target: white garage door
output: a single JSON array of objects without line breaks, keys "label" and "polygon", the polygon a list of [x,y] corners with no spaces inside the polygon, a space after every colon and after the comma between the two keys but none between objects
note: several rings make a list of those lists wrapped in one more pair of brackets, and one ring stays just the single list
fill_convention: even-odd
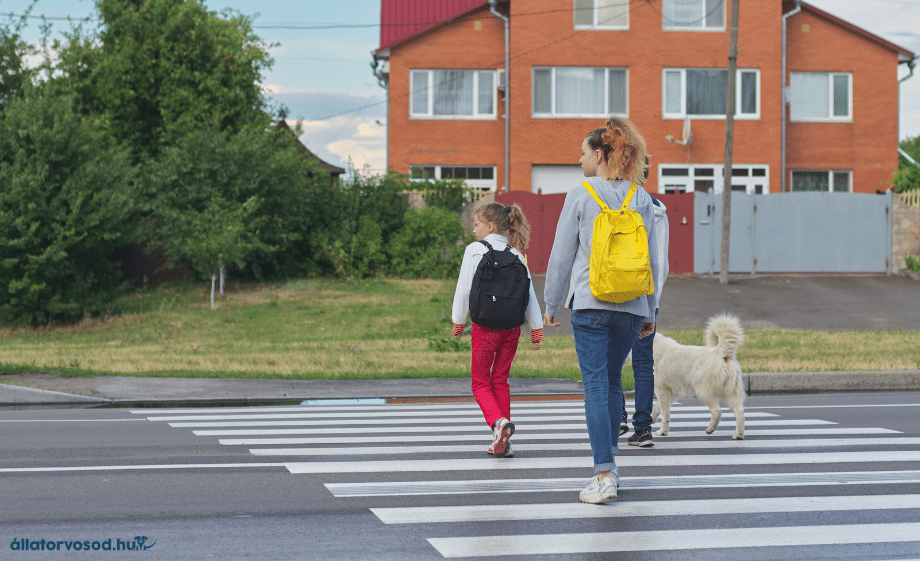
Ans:
[{"label": "white garage door", "polygon": [[580,165],[532,165],[532,192],[545,194],[566,193],[573,188],[585,180],[582,170]]}]

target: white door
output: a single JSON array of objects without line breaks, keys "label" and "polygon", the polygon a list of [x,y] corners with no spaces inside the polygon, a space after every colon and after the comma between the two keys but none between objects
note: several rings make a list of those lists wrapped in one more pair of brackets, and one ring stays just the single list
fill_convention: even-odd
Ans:
[{"label": "white door", "polygon": [[580,165],[535,165],[532,166],[532,181],[531,188],[533,193],[549,194],[566,193],[585,180],[582,170]]}]

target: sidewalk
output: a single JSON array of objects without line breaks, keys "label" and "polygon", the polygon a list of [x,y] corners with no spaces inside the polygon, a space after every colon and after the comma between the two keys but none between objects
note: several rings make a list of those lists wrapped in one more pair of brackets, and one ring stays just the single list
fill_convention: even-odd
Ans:
[{"label": "sidewalk", "polygon": [[[286,403],[333,399],[403,399],[472,398],[468,380],[463,378],[357,380],[271,380],[199,378],[173,378],[106,376],[87,378],[64,378],[49,374],[2,376],[0,386],[0,406],[56,405],[67,406],[129,405]],[[894,371],[808,372],[758,372],[745,374],[748,394],[896,391],[920,391],[920,370]],[[557,378],[511,378],[512,397],[546,398],[583,397],[583,387],[580,382]]]}]

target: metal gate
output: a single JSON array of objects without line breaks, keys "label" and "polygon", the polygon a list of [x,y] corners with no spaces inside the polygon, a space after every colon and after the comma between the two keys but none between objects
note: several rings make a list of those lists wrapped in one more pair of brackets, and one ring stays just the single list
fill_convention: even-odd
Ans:
[{"label": "metal gate", "polygon": [[[729,256],[729,271],[735,273],[771,272],[776,273],[890,273],[892,217],[892,191],[879,195],[852,193],[811,192],[756,195],[734,192],[731,197]],[[721,250],[722,195],[710,192],[696,193],[694,200],[694,272],[714,274],[721,269]]]}]

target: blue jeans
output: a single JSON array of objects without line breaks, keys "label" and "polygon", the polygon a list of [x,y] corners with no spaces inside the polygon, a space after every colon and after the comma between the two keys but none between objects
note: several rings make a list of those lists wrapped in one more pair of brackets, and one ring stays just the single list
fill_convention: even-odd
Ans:
[{"label": "blue jeans", "polygon": [[[654,370],[653,343],[658,324],[652,334],[644,338],[637,339],[632,349],[632,361],[635,384],[635,412],[633,416],[633,427],[635,431],[642,430],[650,430],[652,422],[651,413],[653,407],[654,385]],[[623,424],[627,422],[627,414],[625,408],[625,395],[624,397],[622,419]]]},{"label": "blue jeans", "polygon": [[595,473],[616,470],[614,456],[618,450],[616,441],[612,436],[618,433],[623,407],[623,397],[621,377],[621,370],[627,356],[637,339],[645,318],[630,313],[606,310],[584,309],[572,311],[572,323],[577,354],[585,392],[585,411],[589,437],[593,454]]}]

